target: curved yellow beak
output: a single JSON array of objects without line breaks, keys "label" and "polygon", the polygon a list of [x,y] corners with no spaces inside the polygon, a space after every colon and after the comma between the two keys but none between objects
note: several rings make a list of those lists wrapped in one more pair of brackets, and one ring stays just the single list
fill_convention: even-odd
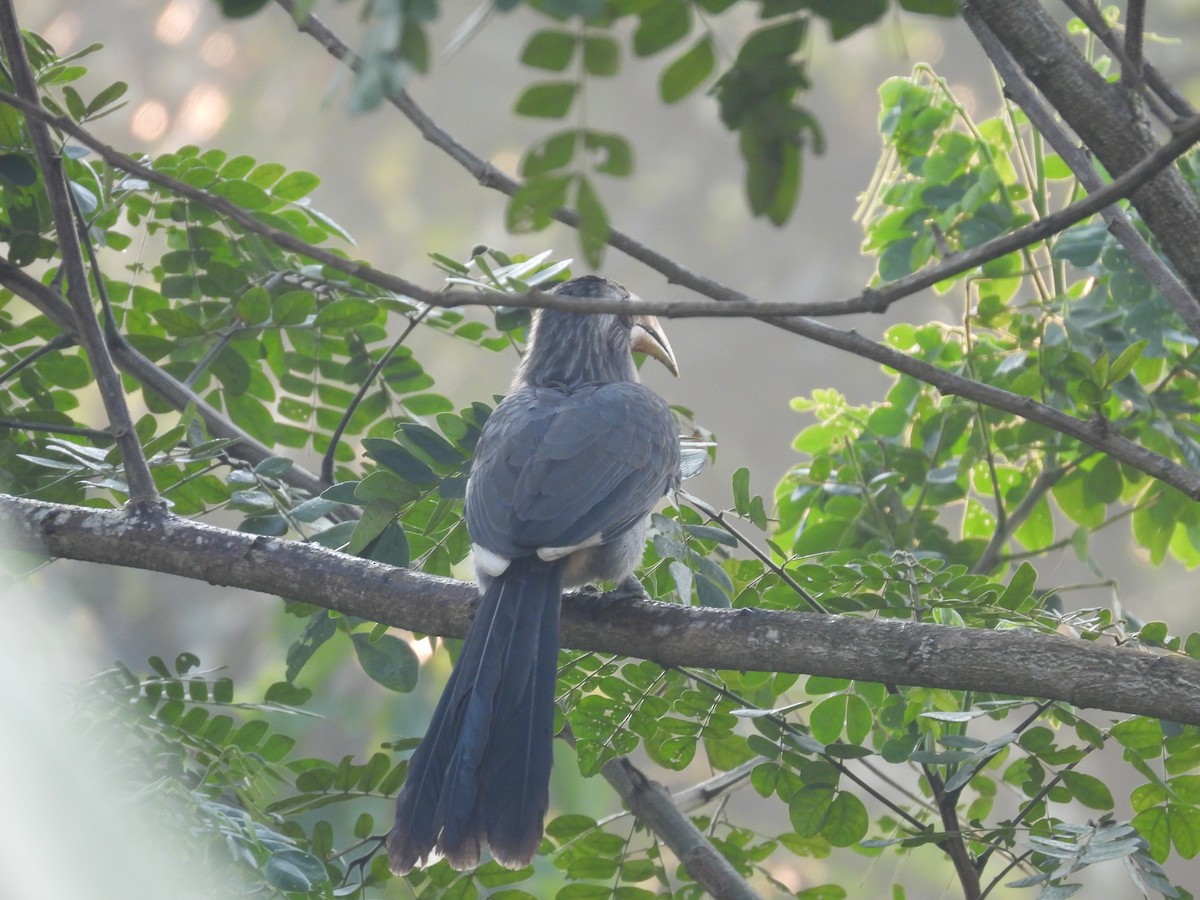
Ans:
[{"label": "curved yellow beak", "polygon": [[631,335],[631,350],[643,352],[659,361],[677,378],[680,374],[678,364],[670,344],[657,318],[653,316],[636,316],[633,320]]}]

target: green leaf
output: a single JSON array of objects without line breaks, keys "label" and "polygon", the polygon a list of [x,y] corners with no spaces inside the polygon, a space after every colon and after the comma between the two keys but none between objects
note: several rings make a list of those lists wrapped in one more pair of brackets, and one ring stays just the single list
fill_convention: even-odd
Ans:
[{"label": "green leaf", "polygon": [[304,323],[316,308],[316,300],[311,292],[302,290],[293,290],[280,295],[272,302],[272,320],[278,325],[287,327]]},{"label": "green leaf", "polygon": [[11,152],[0,154],[0,178],[17,187],[28,187],[36,183],[38,179],[38,170],[27,155],[22,153]]},{"label": "green leaf", "polygon": [[270,204],[270,198],[263,189],[247,181],[235,179],[227,179],[219,182],[209,188],[208,192],[215,196],[224,198],[241,207],[248,210],[259,210],[267,208]]},{"label": "green leaf", "polygon": [[1121,380],[1132,371],[1133,367],[1143,356],[1149,344],[1149,339],[1141,339],[1123,350],[1111,364],[1108,372],[1106,386],[1113,384]]},{"label": "green leaf", "polygon": [[395,441],[381,438],[365,438],[362,445],[370,456],[411,484],[418,485],[431,485],[438,482],[439,478],[426,464],[415,457],[411,452]]},{"label": "green leaf", "polygon": [[284,477],[294,467],[294,462],[288,457],[272,456],[263,460],[254,466],[254,473],[262,477],[278,479]]},{"label": "green leaf", "polygon": [[1168,811],[1171,839],[1179,855],[1185,859],[1194,859],[1200,852],[1200,809],[1182,804],[1169,804]]},{"label": "green leaf", "polygon": [[235,302],[235,308],[238,314],[246,324],[252,325],[260,324],[269,320],[271,313],[271,300],[267,291],[260,286],[254,285],[247,289]]},{"label": "green leaf", "polygon": [[[222,13],[228,18],[243,18],[251,16],[266,6],[269,0],[218,0]],[[308,890],[304,888],[282,888],[286,890]],[[275,885],[281,887],[283,885]]]},{"label": "green leaf", "polygon": [[1108,238],[1107,226],[1103,223],[1074,226],[1062,233],[1051,249],[1051,259],[1066,261],[1079,268],[1087,268],[1093,265],[1099,260],[1100,254]]},{"label": "green leaf", "polygon": [[414,416],[431,416],[453,410],[453,405],[449,399],[441,395],[432,393],[406,395],[401,402]]},{"label": "green leaf", "polygon": [[849,847],[859,842],[866,835],[869,825],[869,819],[865,804],[854,794],[843,790],[837,794],[830,807],[820,834],[834,847]]},{"label": "green leaf", "polygon": [[580,86],[574,82],[551,82],[532,85],[521,94],[515,106],[515,112],[520,115],[542,118],[564,118],[569,111]]},{"label": "green leaf", "polygon": [[1061,774],[1063,782],[1078,802],[1091,809],[1105,811],[1113,809],[1114,799],[1109,788],[1098,778],[1072,770],[1064,770]]},{"label": "green leaf", "polygon": [[551,71],[564,71],[570,63],[578,43],[576,36],[572,33],[556,30],[540,30],[531,35],[522,52],[520,59],[524,65]]},{"label": "green leaf", "polygon": [[588,130],[583,132],[584,146],[592,156],[594,170],[601,173],[621,177],[629,176],[633,169],[633,151],[628,141],[621,135]]},{"label": "green leaf", "polygon": [[584,70],[590,75],[603,77],[616,75],[619,70],[620,60],[619,48],[616,41],[607,36],[590,34],[584,37],[583,50]]},{"label": "green leaf", "polygon": [[796,833],[803,837],[812,837],[822,832],[834,801],[836,791],[834,787],[827,785],[808,785],[792,795],[788,803],[790,821]]},{"label": "green leaf", "polygon": [[336,633],[337,625],[326,610],[321,610],[309,618],[301,635],[290,646],[287,652],[285,678],[288,683],[293,682],[307,662],[320,646]]},{"label": "green leaf", "polygon": [[416,685],[419,665],[416,655],[408,644],[392,635],[385,634],[373,641],[368,632],[355,632],[351,636],[357,657],[365,673],[375,681],[393,691],[403,693],[411,692]]},{"label": "green leaf", "polygon": [[997,603],[1002,608],[1013,610],[1020,608],[1023,602],[1030,597],[1036,585],[1037,577],[1037,571],[1027,562],[1022,562],[1014,574]]},{"label": "green leaf", "polygon": [[580,246],[586,260],[592,267],[598,267],[602,259],[609,232],[609,223],[607,213],[590,180],[581,175],[577,180],[577,188],[575,207],[579,217],[578,233]]},{"label": "green leaf", "polygon": [[660,79],[660,97],[664,103],[676,103],[691,93],[710,77],[715,67],[716,60],[712,37],[707,33],[691,48],[675,60],[664,70]]},{"label": "green leaf", "polygon": [[291,172],[284,176],[271,187],[271,194],[278,199],[289,201],[296,201],[310,194],[320,183],[320,178],[313,173],[298,170]]},{"label": "green leaf", "polygon": [[126,82],[118,81],[111,84],[99,92],[88,104],[86,110],[87,117],[92,117],[124,95],[128,89]]},{"label": "green leaf", "polygon": [[660,51],[684,38],[691,30],[691,7],[685,0],[659,0],[640,15],[639,23],[633,35],[633,48],[636,56],[648,56]]},{"label": "green leaf", "polygon": [[575,130],[568,130],[546,136],[528,148],[520,163],[520,174],[526,179],[567,167],[572,161],[579,138],[579,133]]},{"label": "green leaf", "polygon": [[358,298],[346,298],[333,301],[325,305],[317,312],[314,322],[317,327],[336,328],[356,328],[377,320],[382,315],[382,308],[369,300]]},{"label": "green leaf", "polygon": [[367,546],[363,554],[366,558],[400,568],[408,567],[411,559],[411,552],[406,533],[398,521],[393,521],[386,526],[380,535]]},{"label": "green leaf", "polygon": [[346,552],[355,555],[361,554],[363,550],[380,536],[386,527],[396,519],[398,508],[390,499],[378,498],[368,502],[350,537]]},{"label": "green leaf", "polygon": [[1166,807],[1156,806],[1138,813],[1132,818],[1131,823],[1148,843],[1151,857],[1159,863],[1165,862],[1170,854],[1172,831]]},{"label": "green leaf", "polygon": [[545,174],[531,178],[511,197],[506,210],[506,226],[510,231],[520,234],[542,230],[553,222],[553,212],[566,205],[568,192],[575,179],[570,175],[551,175]]}]

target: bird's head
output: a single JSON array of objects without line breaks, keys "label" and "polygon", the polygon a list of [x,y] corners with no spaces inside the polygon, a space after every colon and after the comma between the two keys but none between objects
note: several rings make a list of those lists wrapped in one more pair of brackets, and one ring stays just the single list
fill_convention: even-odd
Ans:
[{"label": "bird's head", "polygon": [[[631,352],[642,352],[660,362],[674,375],[679,376],[678,363],[661,325],[655,316],[612,313],[590,313],[559,309],[542,309],[535,314],[529,349],[517,376],[517,383],[535,385],[563,384],[570,385],[594,382],[637,380],[637,371]],[[620,284],[601,277],[588,275],[572,279],[557,286],[552,293],[583,299],[599,298],[635,301],[639,299]]]}]

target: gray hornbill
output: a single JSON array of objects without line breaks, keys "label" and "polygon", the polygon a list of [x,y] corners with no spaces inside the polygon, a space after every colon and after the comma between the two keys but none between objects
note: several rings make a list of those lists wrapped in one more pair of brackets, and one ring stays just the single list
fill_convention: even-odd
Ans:
[{"label": "gray hornbill", "polygon": [[[643,351],[679,374],[673,353],[655,318],[546,309],[535,314],[528,350],[509,393],[486,422],[476,448],[466,492],[465,512],[482,596],[457,661],[422,742],[413,753],[387,844],[392,870],[405,874],[436,850],[458,870],[475,866],[485,845],[503,866],[527,866],[539,847],[548,800],[554,724],[560,605],[563,588],[595,581],[621,581],[629,577],[643,555],[647,517],[660,500],[680,483],[680,455],[676,425],[666,401],[640,383],[631,351]],[[583,276],[560,285],[553,293],[580,298],[629,298],[625,288],[601,277]]]}]

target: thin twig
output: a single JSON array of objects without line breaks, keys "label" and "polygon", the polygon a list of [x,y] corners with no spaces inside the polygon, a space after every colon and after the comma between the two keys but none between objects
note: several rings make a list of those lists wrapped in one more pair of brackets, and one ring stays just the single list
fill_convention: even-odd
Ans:
[{"label": "thin twig", "polygon": [[825,614],[829,613],[815,597],[795,580],[788,572],[746,536],[728,522],[726,516],[706,501],[681,489],[678,494],[696,509],[715,521],[753,555],[786,584],[815,612]]},{"label": "thin twig", "polygon": [[[864,780],[849,768],[846,762],[830,754],[821,752],[820,757],[832,766],[844,777],[851,781],[913,828],[915,834],[929,830],[927,826],[914,816]],[[688,668],[677,666],[669,666],[691,680],[708,688],[718,694],[734,701],[744,708],[756,708],[752,702],[724,685],[713,681]],[[775,725],[795,738],[810,738],[803,731],[780,715],[771,714],[768,717]],[[871,770],[874,775],[880,774],[864,761],[863,765]]]},{"label": "thin twig", "polygon": [[[1065,4],[1100,40],[1124,68],[1129,65],[1122,43],[1119,38],[1106,23],[1099,9],[1092,0],[1062,0]],[[1196,108],[1166,80],[1152,64],[1143,59],[1141,67],[1146,83],[1177,116],[1188,117],[1196,115]]]},{"label": "thin twig", "polygon": [[74,339],[64,334],[57,334],[43,345],[36,348],[12,365],[0,372],[0,383],[7,381],[45,356],[56,351],[72,346],[76,343]]},{"label": "thin twig", "polygon": [[334,466],[336,450],[350,420],[370,388],[393,356],[412,332],[429,313],[433,307],[425,306],[418,315],[410,318],[405,329],[374,365],[351,401],[330,437],[329,445],[322,458],[321,479],[327,483],[332,484],[334,479]]},{"label": "thin twig", "polygon": [[1027,518],[1049,490],[1078,463],[1077,459],[1070,464],[1042,471],[1035,479],[1029,490],[1019,503],[1009,514],[1004,525],[996,529],[980,557],[973,570],[982,573],[989,573],[999,562],[999,553],[1005,543]]},{"label": "thin twig", "polygon": [[0,428],[5,428],[24,431],[30,431],[88,437],[94,440],[101,440],[110,441],[114,439],[110,431],[79,426],[74,426],[51,423],[32,422],[4,417],[0,417]]}]

